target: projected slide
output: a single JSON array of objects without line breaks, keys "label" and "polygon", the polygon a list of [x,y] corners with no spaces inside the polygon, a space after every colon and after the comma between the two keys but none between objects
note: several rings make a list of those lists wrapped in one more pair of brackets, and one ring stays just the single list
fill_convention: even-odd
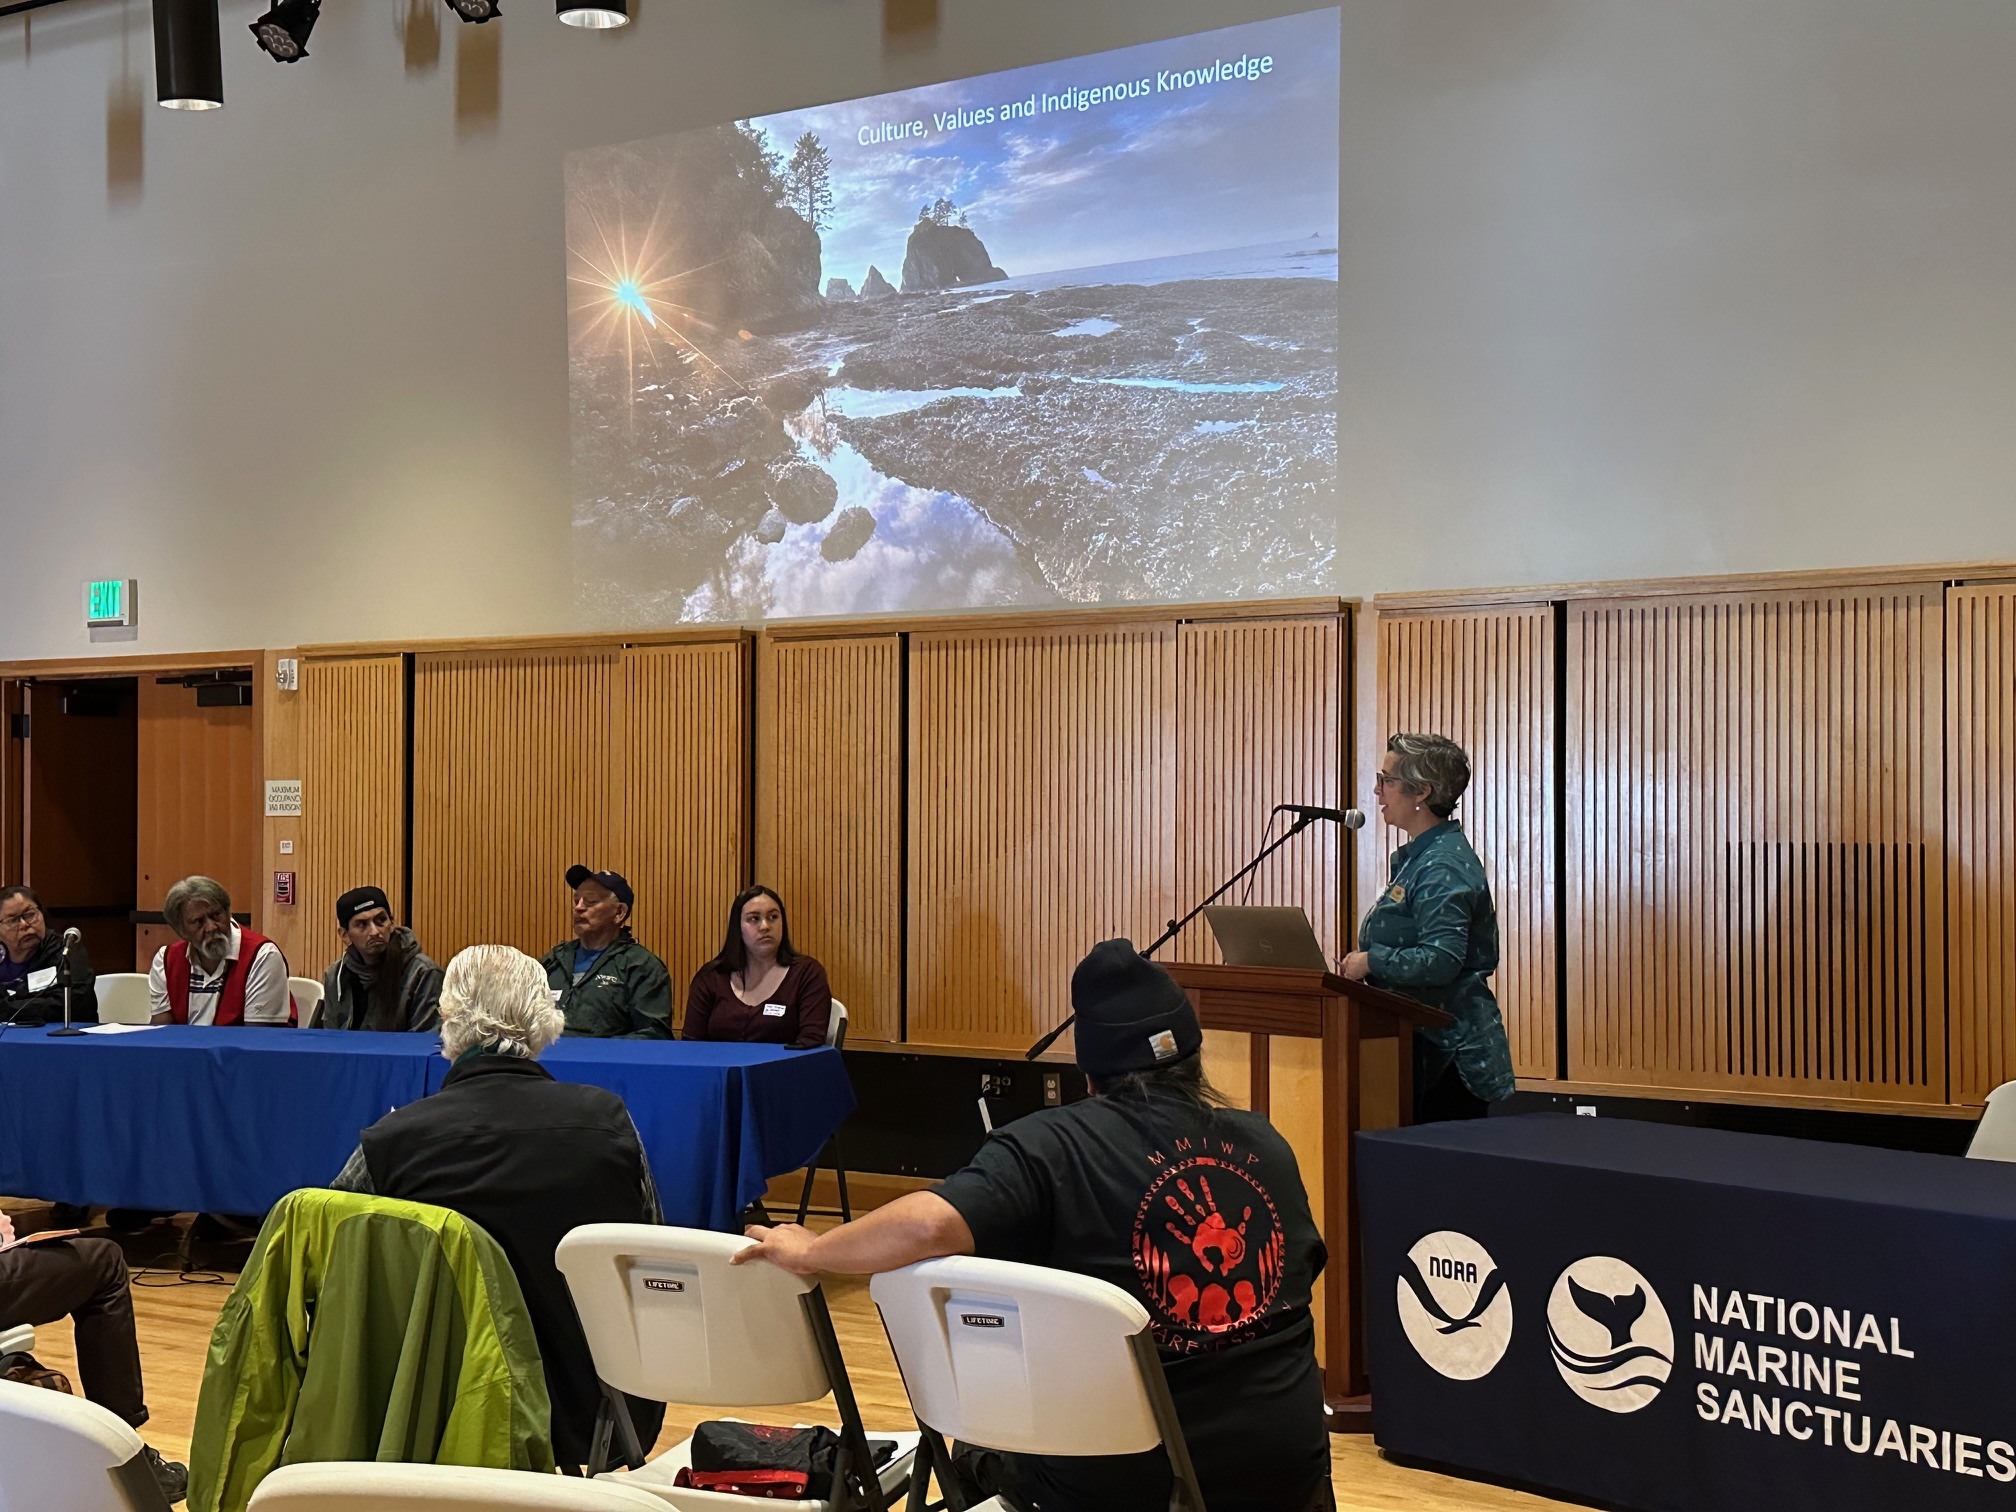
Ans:
[{"label": "projected slide", "polygon": [[612,625],[1045,604],[1192,600],[1326,591],[1335,555],[1339,13],[1328,10],[1123,50],[570,154],[565,169],[575,584],[583,620]]}]

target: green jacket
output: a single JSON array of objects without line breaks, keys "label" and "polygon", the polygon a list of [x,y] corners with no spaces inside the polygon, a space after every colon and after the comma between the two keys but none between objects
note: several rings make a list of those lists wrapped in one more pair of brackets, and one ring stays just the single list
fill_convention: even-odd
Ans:
[{"label": "green jacket", "polygon": [[1486,980],[1499,964],[1499,939],[1495,909],[1482,865],[1457,822],[1445,821],[1393,852],[1389,881],[1360,926],[1359,947],[1369,955],[1369,981],[1453,1014],[1456,1023],[1441,1029],[1421,1032],[1442,1057],[1437,1067],[1453,1062],[1467,1090],[1485,1102],[1499,1101],[1515,1091],[1515,1080],[1501,1013]]},{"label": "green jacket", "polygon": [[532,1325],[515,1276],[496,1241],[456,1213],[423,1204],[316,1189],[294,1191],[273,1209],[212,1333],[191,1442],[189,1512],[243,1512],[263,1476],[283,1464],[359,1460],[553,1471],[550,1406]]},{"label": "green jacket", "polygon": [[672,987],[666,964],[624,932],[607,949],[581,983],[574,984],[574,961],[579,944],[572,940],[556,946],[541,960],[551,987],[559,991],[558,1005],[565,1016],[567,1035],[653,1039],[671,1039]]}]

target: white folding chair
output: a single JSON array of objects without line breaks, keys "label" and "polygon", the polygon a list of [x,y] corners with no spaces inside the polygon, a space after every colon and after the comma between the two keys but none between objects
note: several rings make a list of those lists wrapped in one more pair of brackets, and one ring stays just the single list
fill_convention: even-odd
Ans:
[{"label": "white folding chair", "polygon": [[148,976],[144,973],[110,973],[97,976],[94,982],[99,1023],[145,1024],[150,1022],[152,1012],[148,986]]},{"label": "white folding chair", "polygon": [[299,1025],[313,1028],[319,1018],[324,989],[321,980],[306,977],[290,976],[287,982],[293,999]]},{"label": "white folding chair", "polygon": [[1175,1479],[1173,1507],[1202,1512],[1202,1496],[1143,1305],[1108,1282],[1048,1268],[970,1257],[947,1257],[875,1276],[870,1285],[923,1436],[908,1505],[922,1509],[928,1476],[935,1470],[948,1507],[960,1512],[965,1506],[950,1470],[947,1440],[1014,1454],[1115,1457],[1163,1448]]},{"label": "white folding chair", "polygon": [[143,1445],[135,1430],[106,1409],[83,1398],[17,1383],[0,1382],[0,1512],[169,1512],[169,1505],[142,1453]]},{"label": "white folding chair", "polygon": [[590,1469],[606,1480],[648,1490],[681,1512],[717,1512],[760,1504],[753,1498],[673,1486],[678,1473],[691,1464],[690,1439],[634,1471],[607,1472],[611,1431],[620,1435],[628,1464],[644,1459],[621,1394],[703,1406],[778,1406],[834,1397],[841,1421],[841,1444],[832,1482],[817,1499],[794,1502],[806,1512],[884,1512],[901,1492],[917,1447],[916,1434],[887,1434],[899,1447],[878,1474],[820,1286],[763,1262],[733,1267],[729,1259],[750,1244],[741,1236],[655,1225],[599,1224],[576,1228],[562,1239],[556,1254],[606,1392]]},{"label": "white folding chair", "polygon": [[663,1503],[646,1493],[604,1483],[514,1470],[368,1462],[325,1462],[281,1467],[264,1478],[248,1504],[252,1512],[398,1512],[434,1508],[457,1509],[461,1512],[663,1512]]},{"label": "white folding chair", "polygon": [[1966,1158],[2016,1162],[2016,1082],[2007,1082],[1989,1092],[1983,1115],[1977,1124],[1966,1153]]},{"label": "white folding chair", "polygon": [[[839,1137],[837,1129],[807,1168],[796,1220],[802,1227],[809,1213],[814,1211],[852,1221],[851,1205],[847,1188],[847,1174],[839,1146]],[[817,1172],[824,1165],[829,1165],[837,1177],[839,1209],[812,1209],[810,1203]],[[848,1012],[843,1002],[833,999],[825,1045],[837,1051],[843,1049],[848,1027]]]},{"label": "white folding chair", "polygon": [[0,1355],[32,1352],[35,1341],[34,1327],[23,1324],[0,1330]]}]

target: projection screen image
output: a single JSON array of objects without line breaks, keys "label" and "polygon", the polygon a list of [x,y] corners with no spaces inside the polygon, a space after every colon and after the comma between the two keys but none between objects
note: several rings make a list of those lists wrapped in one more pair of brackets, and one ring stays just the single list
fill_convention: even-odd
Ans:
[{"label": "projection screen image", "polygon": [[575,586],[583,620],[613,625],[1127,601],[1178,601],[1323,592],[1333,580],[1336,475],[1339,18],[1330,10],[570,154],[565,165]]}]

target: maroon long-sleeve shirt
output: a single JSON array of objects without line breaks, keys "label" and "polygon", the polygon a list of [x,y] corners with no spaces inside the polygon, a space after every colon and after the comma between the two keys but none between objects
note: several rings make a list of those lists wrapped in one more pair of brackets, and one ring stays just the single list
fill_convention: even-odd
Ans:
[{"label": "maroon long-sleeve shirt", "polygon": [[692,977],[682,1034],[684,1039],[772,1043],[807,1049],[825,1043],[833,1000],[825,971],[817,960],[801,954],[788,968],[783,982],[758,1005],[747,1004],[735,993],[729,970],[709,963]]}]

